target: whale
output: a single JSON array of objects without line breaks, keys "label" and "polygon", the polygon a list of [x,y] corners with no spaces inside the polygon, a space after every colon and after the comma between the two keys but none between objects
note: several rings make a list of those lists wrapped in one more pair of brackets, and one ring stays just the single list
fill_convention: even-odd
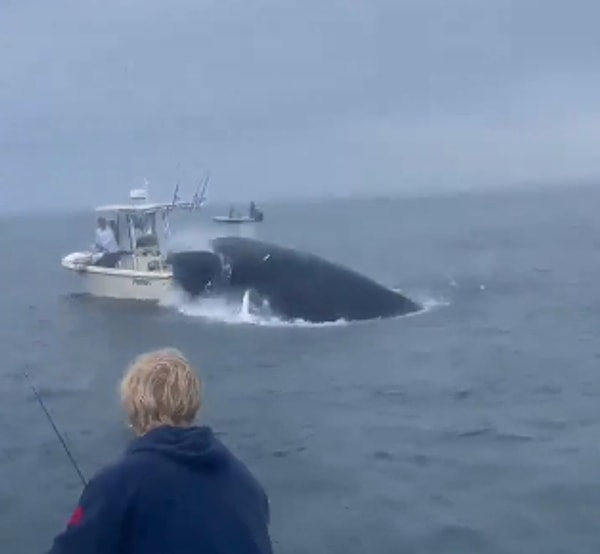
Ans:
[{"label": "whale", "polygon": [[423,309],[417,302],[349,268],[330,261],[312,253],[250,238],[226,236],[212,239],[207,250],[189,250],[170,252],[167,256],[167,262],[171,265],[174,284],[192,298],[209,297],[233,292],[248,296],[251,305],[257,309],[267,308],[272,314],[283,320],[301,320],[317,323],[378,319],[410,314]]}]

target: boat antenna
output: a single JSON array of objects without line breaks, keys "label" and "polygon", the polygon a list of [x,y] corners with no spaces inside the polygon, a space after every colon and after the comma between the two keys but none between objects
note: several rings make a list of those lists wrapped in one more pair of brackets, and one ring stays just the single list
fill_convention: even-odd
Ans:
[{"label": "boat antenna", "polygon": [[76,471],[84,487],[88,484],[87,483],[77,463],[69,449],[65,441],[54,422],[54,421],[37,390],[33,384],[26,370],[23,373],[29,385],[46,416],[63,447],[72,465]]},{"label": "boat antenna", "polygon": [[203,184],[202,191],[200,194],[199,201],[201,203],[206,200],[206,193],[208,182],[210,178],[210,171],[208,171],[204,180],[199,183],[197,191],[195,195],[197,201],[198,199],[198,193],[200,189],[200,188]]}]

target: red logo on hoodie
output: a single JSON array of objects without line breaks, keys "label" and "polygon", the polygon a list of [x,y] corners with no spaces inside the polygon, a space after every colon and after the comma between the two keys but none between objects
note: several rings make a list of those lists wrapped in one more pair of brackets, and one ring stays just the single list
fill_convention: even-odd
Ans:
[{"label": "red logo on hoodie", "polygon": [[82,520],[84,515],[84,511],[82,507],[78,506],[75,510],[70,519],[68,525],[71,526],[76,526],[80,524]]}]

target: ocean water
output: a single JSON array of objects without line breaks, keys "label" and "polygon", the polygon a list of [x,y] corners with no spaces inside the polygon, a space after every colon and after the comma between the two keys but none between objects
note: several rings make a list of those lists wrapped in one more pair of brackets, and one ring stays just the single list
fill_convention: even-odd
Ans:
[{"label": "ocean water", "polygon": [[[427,308],[422,314],[388,320],[330,325],[288,324],[249,316],[241,307],[217,302],[190,305],[177,298],[159,306],[94,299],[71,295],[72,278],[59,267],[60,256],[90,244],[95,226],[93,213],[0,218],[1,284],[0,335],[3,357],[0,372],[0,551],[7,553],[43,552],[66,523],[80,492],[80,482],[22,374],[28,371],[87,477],[120,454],[129,437],[115,392],[124,367],[140,352],[162,346],[177,346],[195,363],[206,387],[203,421],[213,426],[262,481],[272,501],[272,535],[277,553],[408,553],[597,554],[600,544],[600,189],[568,187],[550,190],[396,200],[388,198],[264,205],[265,222],[235,231],[314,252],[358,270],[424,303]],[[188,215],[175,222],[176,239],[194,245],[232,229],[212,226],[205,213]]]}]

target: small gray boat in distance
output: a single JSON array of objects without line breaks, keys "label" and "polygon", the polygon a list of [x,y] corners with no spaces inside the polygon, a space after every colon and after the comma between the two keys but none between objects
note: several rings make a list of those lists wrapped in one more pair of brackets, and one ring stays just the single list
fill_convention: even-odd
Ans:
[{"label": "small gray boat in distance", "polygon": [[228,216],[215,216],[212,218],[215,222],[224,223],[233,223],[237,224],[242,223],[254,223],[263,221],[264,217],[262,210],[258,209],[253,201],[251,201],[249,208],[248,216],[238,215],[232,205]]}]

